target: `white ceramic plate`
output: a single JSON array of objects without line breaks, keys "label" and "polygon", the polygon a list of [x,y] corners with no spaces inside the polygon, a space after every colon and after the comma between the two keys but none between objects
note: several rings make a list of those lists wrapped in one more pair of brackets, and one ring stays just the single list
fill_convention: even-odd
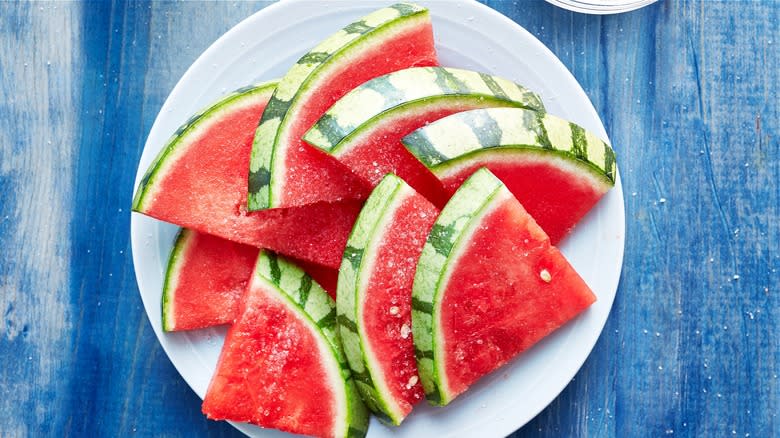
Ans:
[{"label": "white ceramic plate", "polygon": [[658,0],[545,0],[552,4],[572,11],[590,14],[601,14],[599,15],[620,13],[632,11],[656,2]]},{"label": "white ceramic plate", "polygon": [[[624,237],[623,193],[619,178],[616,185],[564,243],[562,250],[597,295],[598,301],[585,313],[511,363],[479,382],[472,389],[445,408],[434,408],[420,404],[400,428],[389,428],[372,419],[370,437],[405,436],[453,437],[458,436],[504,436],[524,425],[553,400],[571,380],[589,354],[607,319],[616,291],[622,264]],[[151,130],[141,158],[135,183],[136,188],[146,169],[172,133],[193,113],[229,91],[254,81],[279,77],[301,56],[318,42],[350,22],[390,2],[343,1],[323,2],[289,0],[268,7],[246,19],[224,35],[202,54],[183,76],[164,104]],[[421,2],[431,9],[438,54],[443,65],[474,69],[499,75],[526,85],[540,94],[549,112],[571,120],[607,139],[602,123],[585,93],[563,64],[540,42],[517,24],[486,6],[466,0],[451,2]],[[132,250],[138,286],[148,317],[161,344],[180,374],[198,395],[203,397],[216,364],[225,332],[224,328],[185,333],[166,334],[162,332],[160,306],[165,267],[177,227],[134,213],[131,223]],[[235,425],[249,436],[281,437],[287,434],[246,425]]]}]

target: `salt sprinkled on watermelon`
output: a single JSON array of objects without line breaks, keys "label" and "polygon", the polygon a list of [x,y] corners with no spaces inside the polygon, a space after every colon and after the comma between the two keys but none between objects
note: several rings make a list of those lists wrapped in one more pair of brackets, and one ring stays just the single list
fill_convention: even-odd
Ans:
[{"label": "salt sprinkled on watermelon", "polygon": [[580,313],[595,301],[595,296],[542,230],[503,184],[485,168],[473,174],[459,189],[441,213],[426,244],[419,262],[413,290],[413,326],[418,365],[428,399],[434,404],[445,405],[480,378],[498,368]]}]

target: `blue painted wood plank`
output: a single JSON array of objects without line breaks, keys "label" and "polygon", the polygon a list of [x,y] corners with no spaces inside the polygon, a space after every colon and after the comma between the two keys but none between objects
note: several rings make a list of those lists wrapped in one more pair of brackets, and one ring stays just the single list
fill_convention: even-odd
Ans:
[{"label": "blue painted wood plank", "polygon": [[[778,273],[780,266],[780,144],[778,140],[778,75],[780,2],[664,1],[632,13],[604,17],[575,14],[540,1],[486,2],[535,34],[561,59],[583,86],[604,121],[616,150],[626,195],[627,237],[624,270],[613,312],[594,351],[576,378],[546,410],[513,436],[754,436],[780,436],[780,363]],[[238,21],[269,3],[176,3],[164,2],[58,3],[0,3],[0,183],[0,241],[7,254],[0,266],[0,392],[0,436],[60,435],[241,436],[226,424],[206,421],[199,411],[199,401],[168,362],[147,321],[136,289],[129,249],[129,207],[136,164],[154,117],[176,81],[206,47]]]}]

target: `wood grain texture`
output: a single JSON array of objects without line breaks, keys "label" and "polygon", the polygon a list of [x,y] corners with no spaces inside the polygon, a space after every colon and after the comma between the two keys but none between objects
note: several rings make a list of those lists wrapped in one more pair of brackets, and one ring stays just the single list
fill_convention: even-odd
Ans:
[{"label": "wood grain texture", "polygon": [[[780,193],[779,90],[780,2],[664,1],[634,12],[604,17],[575,14],[540,1],[486,2],[536,35],[561,59],[582,85],[601,115],[617,153],[626,196],[627,238],[623,275],[611,317],[594,351],[572,383],[547,409],[513,437],[780,436],[780,297]],[[241,436],[231,426],[203,419],[197,398],[176,373],[158,343],[145,316],[135,282],[129,246],[129,207],[134,176],[145,138],[167,94],[196,57],[228,28],[269,3],[218,2],[0,3],[0,243],[7,252],[0,265],[0,394],[0,436]]]}]

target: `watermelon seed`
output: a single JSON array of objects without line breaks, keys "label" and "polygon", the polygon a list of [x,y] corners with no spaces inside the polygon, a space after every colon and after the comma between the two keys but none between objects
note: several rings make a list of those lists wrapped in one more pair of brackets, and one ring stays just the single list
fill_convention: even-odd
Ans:
[{"label": "watermelon seed", "polygon": [[408,382],[406,386],[406,389],[410,389],[415,385],[416,385],[419,379],[418,376],[414,375],[410,377]]},{"label": "watermelon seed", "polygon": [[400,311],[400,309],[396,306],[391,306],[389,309],[389,313],[392,315],[398,315]]},{"label": "watermelon seed", "polygon": [[547,283],[550,283],[552,278],[551,275],[548,270],[544,269],[542,269],[541,273],[540,271],[540,276],[543,281]]}]

